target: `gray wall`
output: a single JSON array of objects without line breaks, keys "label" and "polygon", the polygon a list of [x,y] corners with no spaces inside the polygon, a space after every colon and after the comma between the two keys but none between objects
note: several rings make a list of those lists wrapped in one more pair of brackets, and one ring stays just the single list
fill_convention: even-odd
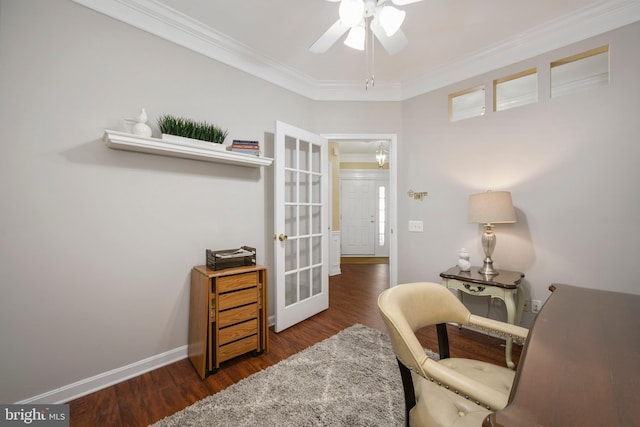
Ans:
[{"label": "gray wall", "polygon": [[[639,24],[531,61],[540,64],[608,42],[612,44],[612,85],[559,100],[541,99],[538,104],[453,124],[446,122],[447,93],[521,69],[520,65],[400,103],[314,102],[65,0],[0,0],[0,125],[4,155],[0,157],[0,227],[0,265],[2,293],[0,308],[0,402],[17,402],[186,346],[187,337],[189,273],[191,266],[204,263],[204,249],[255,244],[259,262],[271,263],[271,168],[255,169],[109,150],[100,139],[105,128],[118,129],[144,105],[154,123],[158,114],[173,113],[211,121],[229,129],[230,137],[265,140],[268,153],[276,119],[320,133],[397,133],[399,137],[399,280],[438,280],[438,273],[454,263],[459,247],[466,246],[478,262],[480,229],[466,222],[466,198],[470,193],[491,188],[512,190],[519,223],[497,227],[496,265],[525,271],[529,293],[544,300],[549,282],[561,281],[638,293],[630,274],[638,253],[633,241],[638,238],[639,195],[635,188],[639,100],[638,74],[640,59],[632,43],[639,39]],[[410,218],[425,221],[424,234],[408,234],[405,226]],[[430,193],[422,204],[404,196],[409,188]]]},{"label": "gray wall", "polygon": [[[638,167],[640,124],[640,51],[637,44],[640,39],[640,22],[617,30],[407,101],[403,103],[403,140],[399,147],[399,249],[399,283],[424,279],[438,281],[440,272],[456,263],[458,251],[462,246],[470,250],[472,264],[482,264],[481,226],[467,223],[467,195],[492,189],[511,191],[518,223],[495,225],[497,243],[493,258],[495,267],[525,272],[526,295],[544,301],[549,295],[548,286],[554,282],[640,294],[640,285],[634,274],[639,255],[640,219],[640,171]],[[539,103],[451,123],[447,119],[447,94],[484,84],[489,94],[488,105],[492,105],[491,91],[493,79],[510,75],[536,66],[539,74]],[[606,44],[610,44],[610,85],[552,99],[549,95],[549,62]],[[429,191],[429,197],[422,203],[402,196],[409,188],[419,191]],[[408,233],[406,224],[409,219],[424,220],[424,234]],[[491,317],[506,319],[503,307],[491,307]],[[479,314],[487,314],[487,304],[478,305]],[[532,316],[526,316],[524,323],[529,326]]]},{"label": "gray wall", "polygon": [[[229,138],[256,139],[267,143],[265,150],[270,153],[276,119],[317,131],[314,117],[319,108],[307,99],[66,0],[0,0],[0,126],[4,153],[0,158],[0,200],[2,296],[0,306],[0,402],[17,402],[187,345],[189,281],[190,267],[204,263],[205,248],[222,249],[255,244],[259,262],[269,264],[272,240],[268,238],[272,225],[271,168],[250,168],[110,150],[100,140],[105,129],[120,129],[145,106],[155,129],[156,116],[169,113],[211,121],[230,130]],[[386,132],[397,132],[400,107],[397,103],[393,119],[379,119]],[[368,107],[379,109],[381,104],[359,105],[364,124]],[[332,132],[350,131],[342,122],[331,128]]]}]

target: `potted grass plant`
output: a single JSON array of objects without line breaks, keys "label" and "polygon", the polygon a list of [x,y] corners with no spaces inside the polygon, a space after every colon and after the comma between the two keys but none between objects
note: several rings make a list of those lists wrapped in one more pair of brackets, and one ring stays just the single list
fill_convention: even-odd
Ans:
[{"label": "potted grass plant", "polygon": [[199,148],[204,148],[221,150],[225,150],[224,142],[229,131],[204,121],[198,121],[170,115],[163,115],[158,118],[158,125],[162,134],[162,140],[188,146],[195,146]]}]

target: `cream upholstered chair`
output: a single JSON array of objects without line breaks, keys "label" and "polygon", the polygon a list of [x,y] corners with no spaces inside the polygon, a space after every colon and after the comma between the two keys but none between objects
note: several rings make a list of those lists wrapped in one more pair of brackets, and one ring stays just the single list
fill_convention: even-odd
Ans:
[{"label": "cream upholstered chair", "polygon": [[[529,330],[525,328],[471,314],[461,302],[447,289],[436,283],[410,283],[393,287],[382,292],[378,300],[378,307],[387,328],[400,369],[405,395],[407,425],[418,426],[480,426],[487,415],[506,406],[516,372],[505,367],[471,359],[449,358],[448,339],[446,335],[446,323],[450,322],[474,327],[518,339],[525,339]],[[437,325],[441,359],[437,361],[428,357],[415,334],[417,330],[430,325]]]}]

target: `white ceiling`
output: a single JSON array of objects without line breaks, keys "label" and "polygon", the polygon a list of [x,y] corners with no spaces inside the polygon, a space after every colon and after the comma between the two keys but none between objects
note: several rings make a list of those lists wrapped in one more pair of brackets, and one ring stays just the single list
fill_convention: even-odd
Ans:
[{"label": "white ceiling", "polygon": [[407,47],[397,55],[391,57],[378,44],[375,49],[375,88],[365,91],[366,61],[363,53],[343,46],[342,39],[324,54],[311,54],[307,48],[338,18],[338,3],[321,0],[73,0],[79,3],[313,99],[322,100],[402,100],[548,51],[640,20],[640,0],[426,0],[402,7],[407,13],[402,28],[409,42]]}]

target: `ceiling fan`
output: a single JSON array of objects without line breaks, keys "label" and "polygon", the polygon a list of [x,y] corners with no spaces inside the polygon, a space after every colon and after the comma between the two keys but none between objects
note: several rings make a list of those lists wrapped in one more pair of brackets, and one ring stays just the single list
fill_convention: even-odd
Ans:
[{"label": "ceiling fan", "polygon": [[[325,52],[348,31],[349,33],[344,42],[348,46],[358,50],[364,50],[367,25],[387,52],[392,55],[401,51],[408,42],[406,37],[400,28],[405,16],[405,12],[387,4],[387,0],[326,0],[333,2],[340,1],[339,10],[339,19],[309,48],[312,53],[321,53]],[[423,0],[390,0],[390,2],[398,6],[402,6],[418,2]]]}]

